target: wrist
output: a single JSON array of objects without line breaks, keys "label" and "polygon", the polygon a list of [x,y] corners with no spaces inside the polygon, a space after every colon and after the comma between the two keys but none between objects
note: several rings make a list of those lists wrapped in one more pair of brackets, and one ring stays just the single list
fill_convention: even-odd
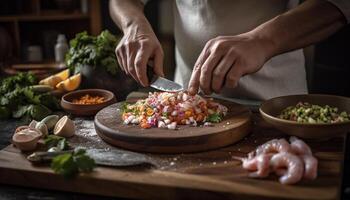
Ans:
[{"label": "wrist", "polygon": [[268,33],[268,32],[264,26],[260,26],[247,33],[252,37],[252,39],[256,41],[259,46],[263,49],[267,58],[267,60],[274,56],[279,54],[279,50],[277,38],[272,35],[274,34]]},{"label": "wrist", "polygon": [[145,31],[149,31],[151,29],[151,25],[148,22],[146,18],[142,19],[143,18],[137,18],[135,19],[131,19],[129,20],[123,25],[122,30],[124,34],[131,31],[138,30]]}]

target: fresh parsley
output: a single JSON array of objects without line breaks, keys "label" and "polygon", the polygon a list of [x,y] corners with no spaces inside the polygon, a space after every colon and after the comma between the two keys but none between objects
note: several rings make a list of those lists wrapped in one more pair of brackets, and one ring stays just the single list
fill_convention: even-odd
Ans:
[{"label": "fresh parsley", "polygon": [[79,173],[80,172],[85,172],[85,173],[93,171],[93,170],[96,166],[95,161],[87,155],[85,150],[83,149],[77,149],[71,153],[67,153],[54,157],[52,163],[51,162],[51,167],[54,171],[54,172],[64,176],[64,177],[69,178],[73,177]]},{"label": "fresh parsley", "polygon": [[222,121],[222,116],[218,113],[212,113],[214,114],[210,114],[207,119],[208,122],[217,123],[218,123]]},{"label": "fresh parsley", "polygon": [[57,147],[59,151],[67,150],[69,147],[69,145],[66,139],[66,138],[54,135],[49,135],[44,139],[44,143],[47,149],[49,149],[53,147]]},{"label": "fresh parsley", "polygon": [[102,67],[113,75],[117,74],[118,68],[118,63],[116,59],[115,53],[115,49],[119,40],[113,35],[108,31],[106,30],[96,37],[94,36],[88,35],[86,31],[77,34],[75,38],[70,41],[70,48],[66,56],[66,64],[74,73],[78,73],[84,65],[95,67]]},{"label": "fresh parsley", "polygon": [[6,119],[11,117],[16,118],[20,118],[40,120],[48,115],[52,113],[52,110],[56,110],[60,108],[57,98],[48,93],[38,93],[34,92],[30,86],[37,84],[35,76],[31,73],[19,73],[19,74],[12,76],[6,78],[0,81],[0,119]]}]

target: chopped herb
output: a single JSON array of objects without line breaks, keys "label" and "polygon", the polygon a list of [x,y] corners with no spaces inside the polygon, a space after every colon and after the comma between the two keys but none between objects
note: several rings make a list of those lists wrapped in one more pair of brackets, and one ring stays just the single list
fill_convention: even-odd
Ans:
[{"label": "chopped herb", "polygon": [[67,142],[66,138],[54,135],[49,135],[44,139],[44,143],[47,149],[49,149],[53,147],[57,147],[60,151],[65,150],[69,148],[68,142]]},{"label": "chopped herb", "polygon": [[51,162],[51,167],[54,171],[54,172],[64,176],[64,177],[69,178],[73,177],[79,173],[80,172],[85,172],[85,173],[93,171],[96,165],[94,160],[87,155],[85,150],[83,149],[78,149],[71,153],[67,153],[54,157],[52,163]]},{"label": "chopped herb", "polygon": [[218,113],[212,113],[214,114],[210,114],[207,119],[208,122],[216,123],[220,123],[218,122],[222,121],[222,118],[220,114]]}]

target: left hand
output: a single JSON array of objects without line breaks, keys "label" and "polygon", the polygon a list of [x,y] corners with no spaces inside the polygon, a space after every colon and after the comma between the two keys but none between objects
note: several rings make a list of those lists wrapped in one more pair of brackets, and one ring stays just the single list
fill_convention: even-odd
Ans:
[{"label": "left hand", "polygon": [[245,75],[257,72],[264,64],[268,60],[273,56],[273,42],[262,39],[250,32],[235,36],[220,36],[210,40],[206,44],[195,64],[189,84],[188,90],[191,95],[197,94],[199,87],[206,94],[211,94],[213,91],[219,94],[223,87],[232,88],[236,87],[240,78]]}]

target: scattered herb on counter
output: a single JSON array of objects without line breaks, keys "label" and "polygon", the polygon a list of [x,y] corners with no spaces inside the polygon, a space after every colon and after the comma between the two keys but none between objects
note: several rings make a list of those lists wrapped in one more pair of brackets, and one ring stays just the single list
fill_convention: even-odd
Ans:
[{"label": "scattered herb on counter", "polygon": [[212,113],[214,114],[210,114],[207,119],[208,122],[217,123],[221,122],[222,120],[222,118],[220,114],[218,113]]},{"label": "scattered herb on counter", "polygon": [[6,78],[0,81],[0,119],[7,119],[11,117],[16,118],[24,118],[27,120],[33,119],[40,120],[53,112],[51,111],[60,109],[59,103],[57,98],[46,92],[46,93],[35,92],[30,86],[37,84],[35,76],[31,73],[19,73],[19,74]]},{"label": "scattered herb on counter", "polygon": [[70,48],[66,56],[66,63],[70,70],[76,73],[80,72],[81,68],[85,65],[96,67],[103,67],[107,71],[114,75],[117,73],[118,67],[118,63],[116,59],[115,52],[115,47],[117,46],[118,40],[115,36],[110,33],[110,32],[106,30],[96,37],[94,36],[88,35],[86,31],[77,34],[75,38],[70,41]]},{"label": "scattered herb on counter", "polygon": [[54,135],[49,135],[44,139],[44,143],[47,149],[50,149],[56,146],[57,150],[61,151],[69,149],[69,145],[66,139],[66,138]]},{"label": "scattered herb on counter", "polygon": [[52,163],[51,162],[51,167],[54,171],[54,172],[64,176],[64,177],[69,178],[73,177],[79,173],[80,172],[91,172],[96,166],[95,161],[87,155],[86,156],[86,151],[83,149],[78,149],[73,152],[60,155],[54,157]]}]

